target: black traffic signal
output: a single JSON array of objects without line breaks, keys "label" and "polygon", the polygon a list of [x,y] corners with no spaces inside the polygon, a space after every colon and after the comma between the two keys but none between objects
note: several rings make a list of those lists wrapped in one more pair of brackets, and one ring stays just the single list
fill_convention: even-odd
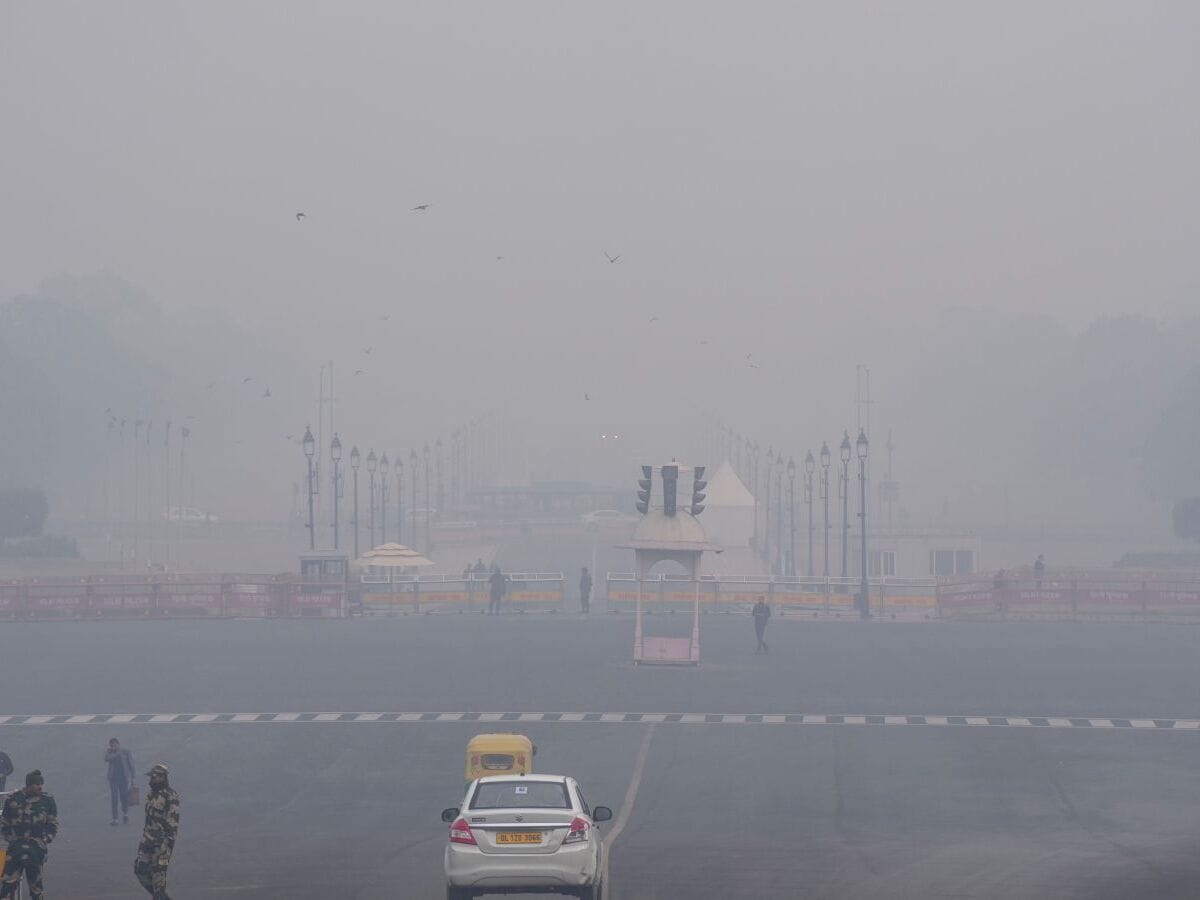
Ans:
[{"label": "black traffic signal", "polygon": [[678,465],[663,465],[662,473],[664,496],[663,509],[665,516],[675,516],[677,511],[677,491]]},{"label": "black traffic signal", "polygon": [[650,502],[652,487],[652,466],[641,466],[642,470],[643,478],[638,481],[639,490],[638,493],[638,500],[636,507],[640,513],[644,514],[648,511]]},{"label": "black traffic signal", "polygon": [[706,497],[704,491],[707,486],[707,481],[703,479],[706,467],[697,465],[694,469],[694,477],[690,512],[692,516],[698,516],[704,509],[704,501]]}]

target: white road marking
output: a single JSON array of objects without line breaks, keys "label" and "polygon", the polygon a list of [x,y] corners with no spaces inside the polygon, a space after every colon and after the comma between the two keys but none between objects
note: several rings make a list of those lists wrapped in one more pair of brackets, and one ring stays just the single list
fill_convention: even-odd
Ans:
[{"label": "white road marking", "polygon": [[289,712],[249,713],[0,714],[0,727],[75,725],[258,724],[314,724],[337,723],[426,724],[441,723],[474,725],[499,723],[546,724],[721,725],[781,725],[928,726],[983,728],[1033,728],[1075,730],[1101,729],[1111,731],[1143,730],[1200,732],[1200,719],[1170,717],[1157,719],[1112,717],[931,715],[737,713],[521,712],[330,712]]},{"label": "white road marking", "polygon": [[657,725],[652,722],[647,728],[637,755],[628,789],[618,815],[605,839],[605,856],[603,866],[603,883],[606,894],[611,896],[611,882],[609,872],[612,847],[629,820],[640,784],[654,731]]}]

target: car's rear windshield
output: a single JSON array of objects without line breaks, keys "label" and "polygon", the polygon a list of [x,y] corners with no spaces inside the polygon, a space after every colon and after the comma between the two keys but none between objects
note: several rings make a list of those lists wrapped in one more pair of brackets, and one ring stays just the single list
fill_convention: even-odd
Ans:
[{"label": "car's rear windshield", "polygon": [[516,808],[570,809],[571,806],[565,782],[549,782],[515,780],[511,781],[478,783],[470,802],[469,808],[473,810]]},{"label": "car's rear windshield", "polygon": [[513,755],[509,754],[484,754],[481,758],[481,764],[484,769],[506,771],[512,769],[515,763],[515,759]]}]

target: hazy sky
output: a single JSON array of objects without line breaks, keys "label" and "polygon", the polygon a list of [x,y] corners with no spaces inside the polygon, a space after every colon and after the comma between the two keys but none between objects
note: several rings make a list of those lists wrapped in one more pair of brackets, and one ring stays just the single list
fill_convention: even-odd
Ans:
[{"label": "hazy sky", "polygon": [[881,398],[888,393],[879,353],[950,306],[985,307],[1048,314],[1077,329],[1102,313],[1187,311],[1199,294],[1200,5],[1188,2],[857,3],[288,3],[6,3],[0,6],[0,298],[33,289],[46,276],[113,269],[168,307],[218,306],[313,364],[275,392],[289,419],[306,417],[319,359],[337,359],[340,371],[368,370],[344,392],[347,423],[366,429],[376,403],[393,404],[430,435],[491,405],[543,409],[566,423],[649,422],[661,408],[651,384],[754,431],[807,392],[812,406],[779,431],[800,445],[852,421],[854,363],[874,363]]}]

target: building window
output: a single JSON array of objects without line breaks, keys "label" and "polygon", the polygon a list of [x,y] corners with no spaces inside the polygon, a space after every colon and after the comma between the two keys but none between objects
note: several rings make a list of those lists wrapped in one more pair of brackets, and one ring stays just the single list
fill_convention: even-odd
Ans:
[{"label": "building window", "polygon": [[930,554],[930,574],[938,576],[961,574],[969,574],[975,571],[974,566],[974,552],[970,550],[932,550]]},{"label": "building window", "polygon": [[870,575],[874,577],[882,577],[896,576],[896,552],[891,550],[869,551],[869,565]]}]

